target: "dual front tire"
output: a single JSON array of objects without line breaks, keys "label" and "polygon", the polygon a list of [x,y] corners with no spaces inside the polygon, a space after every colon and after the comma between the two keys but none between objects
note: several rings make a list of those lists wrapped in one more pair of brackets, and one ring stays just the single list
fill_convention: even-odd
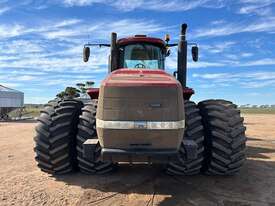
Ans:
[{"label": "dual front tire", "polygon": [[245,128],[243,123],[244,119],[240,116],[240,112],[237,108],[237,106],[228,101],[222,100],[209,100],[198,103],[198,106],[200,109],[205,130],[205,159],[203,165],[202,171],[208,174],[221,175],[231,175],[236,173],[239,171],[245,160],[245,153],[246,143]]},{"label": "dual front tire", "polygon": [[244,119],[240,116],[240,112],[235,105],[231,102],[223,100],[207,100],[201,102],[197,105],[191,101],[185,101],[185,113],[186,125],[183,139],[194,140],[197,144],[197,158],[190,160],[185,160],[184,145],[181,144],[177,162],[168,164],[167,169],[167,173],[174,175],[190,175],[197,174],[201,172],[212,175],[231,175],[236,173],[239,171],[245,160],[246,139],[245,134]]},{"label": "dual front tire", "polygon": [[64,174],[70,172],[76,168],[77,164],[76,157],[75,142],[75,138],[77,129],[78,119],[83,104],[79,101],[71,99],[60,100],[56,99],[46,104],[44,108],[41,112],[40,117],[37,119],[39,123],[36,127],[35,146],[34,151],[35,149],[36,156],[35,158],[38,164],[38,166],[42,171],[53,174]]},{"label": "dual front tire", "polygon": [[[200,102],[197,106],[193,101],[185,101],[185,114],[186,126],[183,139],[192,140],[197,143],[197,158],[190,160],[186,160],[185,155],[185,151],[183,143],[181,144],[177,161],[169,163],[166,170],[170,175],[193,175],[202,172],[207,174],[222,175],[230,175],[239,171],[245,159],[245,144],[246,140],[245,133],[245,128],[243,125],[243,120],[237,107],[231,102],[223,100],[208,100]],[[36,129],[35,145],[36,159],[39,168],[43,171],[53,174],[64,174],[77,169],[86,174],[103,174],[111,171],[115,169],[116,165],[111,162],[103,162],[96,158],[92,160],[85,158],[83,154],[83,143],[90,138],[97,138],[95,120],[97,101],[93,100],[84,106],[82,102],[74,99],[66,99],[62,100],[56,100],[49,102],[41,112]],[[94,152],[94,157],[99,157],[101,150],[100,145],[97,145]]]},{"label": "dual front tire", "polygon": [[76,139],[77,141],[77,154],[78,166],[81,172],[85,173],[86,174],[104,174],[112,171],[115,169],[115,165],[111,162],[103,162],[99,160],[99,158],[101,150],[99,143],[96,146],[94,151],[94,155],[95,159],[94,161],[90,159],[84,157],[83,143],[88,139],[96,139],[97,137],[96,126],[96,118],[97,100],[92,100],[91,102],[87,104],[82,108],[82,112],[79,118],[78,131]]},{"label": "dual front tire", "polygon": [[[113,164],[109,162],[102,162],[97,159],[92,161],[84,157],[82,144],[89,138],[97,138],[95,123],[96,106],[97,102],[93,101],[84,106],[81,101],[73,99],[66,99],[60,100],[56,99],[46,104],[39,118],[37,119],[39,123],[36,127],[35,146],[34,150],[36,154],[35,160],[36,159],[38,167],[43,171],[52,174],[63,174],[71,172],[78,169],[82,172],[88,174],[102,174],[113,170]],[[94,152],[96,157],[100,155],[100,146],[98,145]]]}]

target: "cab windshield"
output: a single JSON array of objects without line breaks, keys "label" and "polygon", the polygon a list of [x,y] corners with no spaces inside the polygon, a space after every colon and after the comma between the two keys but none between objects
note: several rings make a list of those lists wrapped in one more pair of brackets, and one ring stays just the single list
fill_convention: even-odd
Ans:
[{"label": "cab windshield", "polygon": [[162,48],[154,45],[148,44],[142,44],[138,43],[140,44],[133,44],[125,46],[121,48],[121,66],[124,68],[130,68],[149,69],[164,69],[164,53]]}]

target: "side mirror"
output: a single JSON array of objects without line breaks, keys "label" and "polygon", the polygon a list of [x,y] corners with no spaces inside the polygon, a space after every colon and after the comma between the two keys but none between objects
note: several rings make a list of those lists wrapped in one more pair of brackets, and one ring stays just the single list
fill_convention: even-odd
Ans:
[{"label": "side mirror", "polygon": [[198,60],[198,47],[197,46],[193,46],[191,51],[192,53],[192,57],[193,61],[197,62]]},{"label": "side mirror", "polygon": [[89,61],[90,53],[90,48],[88,47],[84,47],[83,50],[83,60],[84,62],[88,62]]}]

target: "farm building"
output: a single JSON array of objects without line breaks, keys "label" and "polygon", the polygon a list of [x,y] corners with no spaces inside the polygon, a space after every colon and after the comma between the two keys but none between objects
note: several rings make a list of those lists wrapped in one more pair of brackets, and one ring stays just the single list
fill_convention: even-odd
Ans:
[{"label": "farm building", "polygon": [[7,87],[0,85],[0,119],[4,119],[8,118],[8,113],[18,108],[22,108],[24,105],[24,93]]}]

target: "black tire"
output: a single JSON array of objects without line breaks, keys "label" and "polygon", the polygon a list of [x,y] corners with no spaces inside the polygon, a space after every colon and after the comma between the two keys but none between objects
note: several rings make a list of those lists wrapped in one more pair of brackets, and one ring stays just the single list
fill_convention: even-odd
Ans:
[{"label": "black tire", "polygon": [[181,145],[178,157],[178,161],[173,163],[172,162],[168,164],[167,171],[168,174],[177,175],[194,175],[200,173],[200,171],[202,167],[203,158],[204,144],[203,145],[204,139],[204,135],[203,130],[202,119],[196,104],[194,102],[190,101],[185,101],[185,130],[183,139],[189,140],[193,140],[197,143],[198,147],[197,148],[197,154],[198,154],[196,159],[186,161],[185,158],[185,153],[184,148],[182,143]]},{"label": "black tire", "polygon": [[77,166],[76,161],[76,157],[75,142],[77,129],[78,119],[83,104],[81,101],[70,99],[56,100],[58,99],[50,101],[41,112],[40,117],[37,119],[39,123],[36,127],[36,135],[34,139],[36,144],[34,150],[37,153],[35,158],[38,164],[38,167],[43,171],[52,174],[64,174],[72,171]]},{"label": "black tire", "polygon": [[88,139],[97,139],[96,124],[96,116],[97,100],[92,100],[91,102],[86,104],[82,109],[82,113],[79,118],[78,130],[77,139],[77,154],[78,166],[81,172],[82,172],[86,174],[103,174],[108,173],[114,170],[115,166],[112,162],[103,162],[97,159],[100,155],[101,149],[100,145],[98,144],[94,152],[95,157],[96,160],[94,161],[83,156],[83,143]]},{"label": "black tire", "polygon": [[242,165],[245,160],[245,154],[246,142],[245,129],[243,122],[244,119],[240,116],[240,112],[235,105],[231,102],[223,100],[207,100],[199,103],[198,105],[200,109],[201,114],[203,118],[203,122],[205,131],[205,159],[203,167],[203,171],[207,174],[216,175],[231,175],[237,173],[240,169]]}]

